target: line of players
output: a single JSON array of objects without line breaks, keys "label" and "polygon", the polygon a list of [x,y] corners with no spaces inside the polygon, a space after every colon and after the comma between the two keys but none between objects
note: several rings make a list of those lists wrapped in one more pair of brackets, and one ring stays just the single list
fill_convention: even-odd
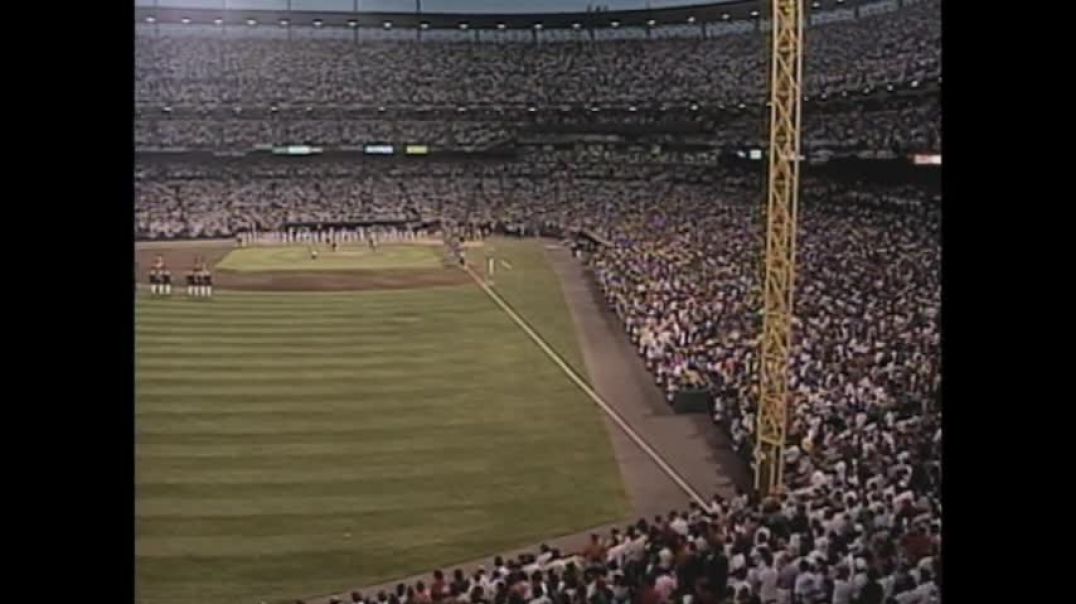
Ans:
[{"label": "line of players", "polygon": [[[212,275],[204,258],[196,257],[193,268],[186,274],[186,294],[190,297],[212,297]],[[158,255],[155,259],[148,276],[151,294],[157,296],[170,296],[172,292],[172,274],[166,265],[162,256]]]}]

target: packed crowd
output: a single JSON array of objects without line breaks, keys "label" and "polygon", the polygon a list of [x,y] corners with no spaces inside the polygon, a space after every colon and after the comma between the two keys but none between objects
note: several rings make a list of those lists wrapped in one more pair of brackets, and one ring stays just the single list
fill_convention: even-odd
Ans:
[{"label": "packed crowd", "polygon": [[197,150],[250,150],[259,145],[287,145],[304,144],[327,147],[361,147],[366,144],[378,143],[435,145],[439,148],[466,151],[482,150],[510,138],[510,124],[496,121],[471,121],[455,119],[356,119],[345,117],[315,119],[293,118],[224,118],[217,116],[200,118],[196,116],[170,117],[159,115],[135,120],[135,149],[145,150],[177,148]]},{"label": "packed crowd", "polygon": [[[604,536],[594,533],[585,547],[568,553],[542,544],[538,551],[507,559],[496,557],[489,568],[481,567],[469,575],[457,568],[449,577],[440,569],[429,579],[375,594],[356,592],[329,599],[332,603],[393,604],[725,604],[935,604],[941,602],[941,536],[933,498],[916,496],[921,487],[879,476],[864,480],[851,476],[828,485],[760,502],[742,494],[728,500],[717,495],[704,507],[693,502],[689,509],[638,521]],[[896,475],[912,471],[902,462]]]},{"label": "packed crowd", "polygon": [[[749,602],[926,604],[937,601],[940,582],[940,223],[938,194],[916,186],[834,182],[808,176],[803,185],[799,235],[795,335],[792,368],[793,413],[786,455],[789,490],[779,501],[715,500],[711,506],[638,523],[569,556],[551,550],[515,561],[496,561],[490,572],[401,588],[397,593],[356,599],[363,602],[586,603]],[[753,448],[757,389],[753,379],[761,320],[758,315],[762,226],[758,202],[759,176],[709,171],[709,182],[685,182],[669,166],[595,159],[592,163],[554,154],[545,161],[357,165],[353,162],[273,162],[226,164],[142,164],[136,175],[136,220],[142,236],[226,234],[253,221],[266,230],[288,220],[342,220],[385,216],[411,220],[445,218],[458,223],[555,225],[589,229],[612,242],[587,259],[598,283],[657,382],[670,397],[682,389],[707,388],[715,397],[715,415],[748,461]]]},{"label": "packed crowd", "polygon": [[[797,245],[798,264],[791,380],[792,414],[786,451],[788,492],[765,502],[742,496],[632,524],[571,553],[548,548],[464,577],[462,571],[376,595],[348,594],[343,599],[370,604],[739,604],[934,604],[941,587],[940,208],[938,193],[916,186],[826,181],[807,172],[803,181]],[[640,149],[627,157],[594,152],[542,153],[503,163],[306,161],[138,163],[135,178],[136,238],[227,237],[252,226],[269,232],[289,222],[391,220],[586,228],[611,242],[586,258],[597,283],[662,390],[671,398],[684,389],[705,389],[714,396],[714,419],[727,428],[737,449],[750,461],[754,444],[762,225],[759,176],[716,171],[710,157],[695,158]],[[542,45],[351,43],[345,40],[279,40],[224,38],[193,45],[169,36],[136,36],[136,99],[146,106],[315,105],[406,105],[690,102],[700,98],[734,103],[762,97],[765,54],[761,35],[744,33],[708,40],[662,40]],[[939,1],[925,0],[895,13],[814,27],[808,33],[808,94],[818,96],[940,76]],[[186,117],[138,121],[139,144],[177,146],[260,144],[266,136],[361,144],[373,138],[406,138],[434,124],[400,121],[309,119],[273,124],[273,118],[213,120]],[[934,102],[912,102],[873,109],[851,107],[814,122],[805,116],[807,147],[828,142],[853,148],[940,147],[940,115]],[[438,123],[437,136],[466,146],[505,136],[497,127]],[[748,141],[762,127],[745,118],[715,125]]]},{"label": "packed crowd", "polygon": [[[135,41],[135,99],[138,106],[248,107],[275,104],[327,106],[557,106],[565,104],[627,105],[640,102],[692,103],[696,101],[756,104],[765,99],[767,39],[760,31],[700,39],[615,40],[592,43],[558,42],[540,44],[371,42],[356,44],[350,39],[275,39],[247,35],[243,27],[228,33],[196,40],[166,32],[138,32]],[[894,12],[807,28],[806,95],[819,95],[935,79],[941,74],[940,1],[926,0]]]},{"label": "packed crowd", "polygon": [[[765,142],[765,120],[761,114],[733,115],[719,119],[708,113],[697,115],[683,111],[672,112],[603,113],[575,112],[567,116],[544,113],[522,122],[521,118],[461,119],[460,115],[399,118],[355,117],[324,112],[314,120],[294,113],[272,117],[205,116],[187,115],[173,117],[157,111],[135,120],[135,146],[141,150],[180,148],[200,150],[250,150],[259,145],[307,144],[325,147],[359,147],[369,143],[424,144],[440,150],[474,151],[487,149],[506,142],[521,142],[565,129],[570,132],[604,132],[647,131],[683,134],[717,147],[761,147]],[[893,99],[867,107],[852,102],[823,110],[809,105],[804,114],[804,149],[910,151],[941,148],[940,107],[936,94],[907,100]]]}]

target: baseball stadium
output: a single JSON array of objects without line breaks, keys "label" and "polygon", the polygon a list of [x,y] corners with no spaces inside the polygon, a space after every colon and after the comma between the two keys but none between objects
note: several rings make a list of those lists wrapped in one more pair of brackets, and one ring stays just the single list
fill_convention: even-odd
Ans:
[{"label": "baseball stadium", "polygon": [[532,0],[136,0],[134,13],[135,593],[138,604],[933,604],[941,602],[941,0]]}]

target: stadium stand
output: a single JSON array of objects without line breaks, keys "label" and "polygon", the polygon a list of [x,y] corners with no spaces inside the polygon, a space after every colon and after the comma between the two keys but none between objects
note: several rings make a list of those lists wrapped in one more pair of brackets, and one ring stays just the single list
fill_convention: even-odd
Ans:
[{"label": "stadium stand", "polygon": [[[219,150],[299,143],[346,147],[381,141],[424,142],[459,151],[480,151],[562,128],[575,132],[630,125],[666,131],[678,120],[701,125],[711,152],[522,148],[515,159],[375,162],[339,158],[223,161],[138,160],[135,178],[136,239],[227,237],[247,228],[279,229],[284,223],[381,218],[432,220],[596,232],[610,242],[585,258],[609,304],[669,401],[682,389],[705,389],[713,396],[715,418],[748,462],[753,448],[760,283],[760,176],[725,166],[713,155],[722,147],[762,146],[766,51],[762,34],[731,31],[705,38],[682,32],[648,39],[606,30],[597,41],[497,42],[366,40],[264,37],[202,29],[139,32],[136,37],[136,148]],[[446,602],[480,604],[717,604],[725,602],[772,604],[924,604],[940,602],[941,542],[940,194],[936,187],[862,179],[843,182],[809,172],[803,182],[792,384],[794,403],[787,456],[789,492],[762,502],[747,494],[639,522],[595,539],[580,552],[541,551],[494,564],[470,577],[458,573],[375,595],[342,594],[343,601],[388,604]],[[805,118],[805,149],[904,153],[941,147],[939,94],[926,88],[941,78],[940,1],[926,0],[881,13],[817,24],[808,32],[807,94],[816,100]],[[605,110],[560,113],[553,108],[564,104]]]}]

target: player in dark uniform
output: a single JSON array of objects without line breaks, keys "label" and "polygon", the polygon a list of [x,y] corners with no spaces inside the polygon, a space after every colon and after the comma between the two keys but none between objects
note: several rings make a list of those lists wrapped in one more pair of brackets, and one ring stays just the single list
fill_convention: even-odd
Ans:
[{"label": "player in dark uniform", "polygon": [[150,290],[152,295],[157,295],[161,287],[160,284],[160,278],[158,269],[156,267],[152,267],[149,272],[148,277],[149,282],[150,286]]},{"label": "player in dark uniform", "polygon": [[162,255],[157,255],[155,258],[149,274],[149,277],[151,293],[155,295],[162,295],[165,293],[164,278],[164,273],[166,269]]},{"label": "player in dark uniform", "polygon": [[172,276],[170,271],[167,267],[163,267],[159,273],[161,282],[160,286],[162,290],[161,293],[166,296],[170,296],[172,287]]},{"label": "player in dark uniform", "polygon": [[187,296],[196,297],[199,295],[200,281],[201,281],[199,273],[199,260],[196,256],[194,264],[191,269],[187,274],[186,278],[187,282]]},{"label": "player in dark uniform", "polygon": [[331,244],[331,249],[333,253],[337,252],[338,248],[338,243],[336,239],[334,237]]},{"label": "player in dark uniform", "polygon": [[203,293],[204,297],[212,297],[212,275],[207,266],[203,263],[201,272]]}]

